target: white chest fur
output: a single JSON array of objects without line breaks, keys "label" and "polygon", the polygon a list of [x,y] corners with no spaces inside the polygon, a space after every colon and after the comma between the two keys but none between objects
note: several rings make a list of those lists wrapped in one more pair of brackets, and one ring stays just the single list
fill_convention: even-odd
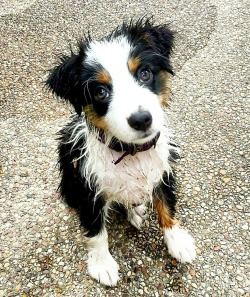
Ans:
[{"label": "white chest fur", "polygon": [[144,152],[138,152],[135,156],[127,155],[122,161],[116,165],[113,163],[123,154],[112,150],[98,140],[97,141],[96,135],[91,135],[91,132],[87,137],[85,157],[85,161],[82,165],[82,173],[88,181],[90,185],[96,185],[97,191],[97,195],[100,193],[105,193],[107,197],[108,202],[116,201],[123,204],[128,207],[134,203],[139,204],[152,199],[152,194],[153,188],[161,179],[164,171],[170,172],[170,167],[168,162],[169,152],[168,144],[169,140],[167,136],[162,133],[155,148],[152,148]]}]

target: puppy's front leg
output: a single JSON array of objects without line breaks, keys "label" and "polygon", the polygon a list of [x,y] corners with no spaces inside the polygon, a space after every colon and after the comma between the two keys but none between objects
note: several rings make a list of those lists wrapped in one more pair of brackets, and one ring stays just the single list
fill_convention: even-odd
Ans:
[{"label": "puppy's front leg", "polygon": [[96,199],[86,199],[89,203],[82,205],[80,211],[80,215],[81,225],[85,228],[86,232],[86,244],[88,252],[87,266],[89,275],[101,283],[108,286],[115,286],[119,278],[118,273],[119,267],[118,265],[109,252],[107,231],[105,225],[105,201],[100,197]]},{"label": "puppy's front leg", "polygon": [[108,238],[105,226],[102,231],[97,235],[91,238],[88,238],[87,242],[88,256],[87,265],[88,263],[88,272],[90,276],[97,280],[101,283],[108,286],[115,286],[119,278],[118,273],[119,267],[118,265],[111,255],[109,251],[108,244]]},{"label": "puppy's front leg", "polygon": [[175,183],[172,175],[168,175],[167,173],[164,173],[163,178],[161,182],[154,190],[154,207],[158,214],[158,218],[159,224],[163,231],[164,240],[168,247],[168,251],[171,256],[175,258],[179,261],[183,263],[187,262],[191,262],[195,259],[196,253],[195,249],[194,240],[192,236],[188,232],[188,231],[180,227],[178,223],[174,218],[175,212],[176,199],[174,189],[175,191]]}]

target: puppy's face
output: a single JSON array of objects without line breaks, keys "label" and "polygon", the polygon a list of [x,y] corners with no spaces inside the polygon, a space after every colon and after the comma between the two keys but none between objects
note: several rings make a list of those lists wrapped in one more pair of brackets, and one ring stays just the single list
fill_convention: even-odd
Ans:
[{"label": "puppy's face", "polygon": [[47,83],[56,94],[72,103],[77,113],[84,112],[87,120],[96,127],[107,131],[123,142],[140,144],[151,140],[163,127],[163,105],[167,103],[168,97],[167,79],[168,73],[172,73],[169,58],[173,41],[173,34],[165,27],[153,27],[149,21],[140,21],[134,24],[124,25],[105,39],[97,42],[87,41],[79,43],[79,53],[62,58],[61,64],[52,71]]}]

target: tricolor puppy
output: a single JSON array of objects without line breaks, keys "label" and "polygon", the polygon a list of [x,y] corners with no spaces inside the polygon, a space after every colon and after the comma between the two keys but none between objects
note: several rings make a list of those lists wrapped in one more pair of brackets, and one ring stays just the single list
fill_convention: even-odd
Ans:
[{"label": "tricolor puppy", "polygon": [[195,248],[193,239],[186,230],[182,229],[174,218],[176,201],[174,189],[174,178],[169,164],[171,153],[175,148],[171,145],[169,132],[163,108],[168,104],[169,97],[168,78],[173,72],[170,63],[170,56],[173,43],[173,34],[166,25],[154,26],[151,21],[142,19],[134,23],[124,24],[101,41],[92,41],[89,37],[78,43],[78,52],[61,58],[60,64],[53,69],[46,83],[56,95],[68,101],[74,106],[76,113],[68,124],[60,131],[59,162],[62,176],[60,190],[68,205],[79,210],[80,221],[86,232],[88,255],[88,273],[102,284],[113,286],[117,285],[119,267],[109,251],[107,230],[105,226],[108,212],[114,202],[124,205],[127,210],[127,218],[138,230],[142,225],[148,203],[152,204],[158,215],[158,220],[170,255],[182,262],[191,262],[195,257]]}]

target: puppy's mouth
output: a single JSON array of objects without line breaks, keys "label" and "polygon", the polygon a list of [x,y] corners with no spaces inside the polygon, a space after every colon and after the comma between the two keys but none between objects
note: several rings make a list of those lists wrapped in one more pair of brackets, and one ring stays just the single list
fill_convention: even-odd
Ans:
[{"label": "puppy's mouth", "polygon": [[145,132],[143,136],[141,137],[142,139],[150,137],[153,138],[153,134],[154,135],[156,134],[153,132]]},{"label": "puppy's mouth", "polygon": [[138,137],[134,138],[132,142],[132,143],[137,144],[143,144],[148,142],[154,139],[159,132],[160,131],[155,131],[150,129],[150,130],[144,132],[142,131],[137,134],[139,134]]}]

